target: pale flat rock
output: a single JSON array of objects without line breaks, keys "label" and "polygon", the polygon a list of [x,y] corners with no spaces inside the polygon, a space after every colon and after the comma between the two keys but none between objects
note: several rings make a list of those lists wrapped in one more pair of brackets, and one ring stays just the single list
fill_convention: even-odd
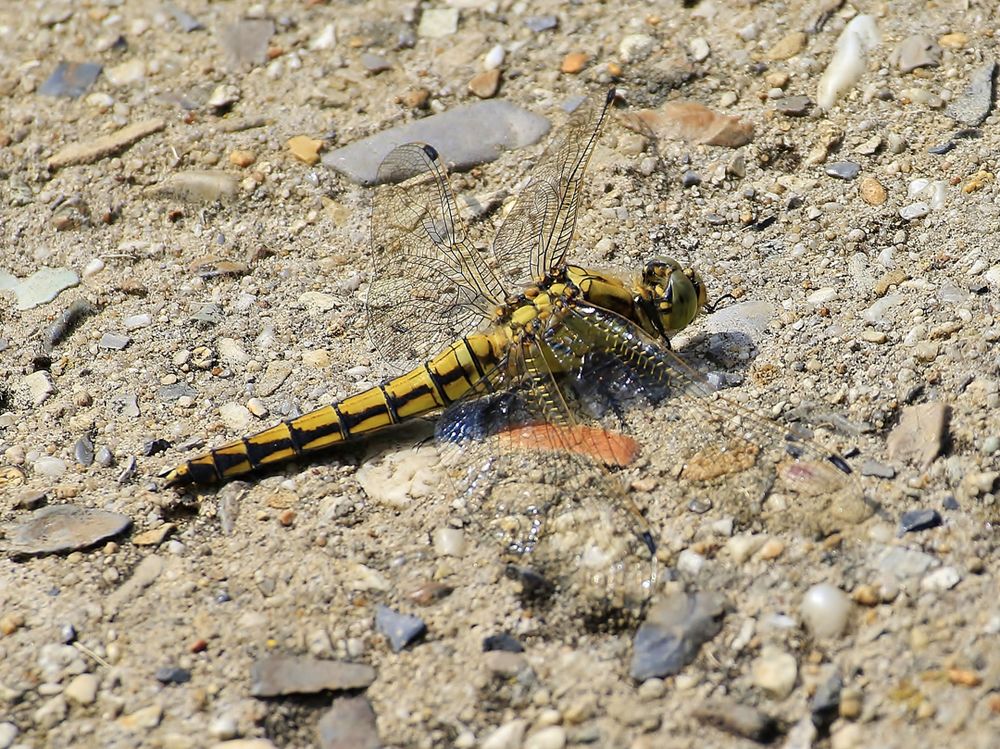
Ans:
[{"label": "pale flat rock", "polygon": [[79,285],[79,276],[73,271],[66,268],[52,268],[44,267],[22,280],[5,271],[0,270],[0,291],[10,291],[15,294],[18,310],[27,310],[52,301],[64,290]]},{"label": "pale flat rock", "polygon": [[323,691],[339,691],[365,688],[373,683],[376,674],[372,667],[365,664],[291,656],[270,656],[256,661],[251,668],[251,695],[259,697],[269,697],[292,694],[311,694]]},{"label": "pale flat rock", "polygon": [[47,163],[50,169],[58,169],[66,166],[90,163],[123,150],[137,141],[164,128],[166,123],[162,118],[154,118],[123,127],[114,133],[85,142],[72,144],[63,148],[50,158]]},{"label": "pale flat rock", "polygon": [[374,710],[366,697],[360,696],[335,699],[330,708],[320,719],[317,724],[317,738],[320,749],[378,749],[382,746],[377,733]]},{"label": "pale flat rock", "polygon": [[330,152],[323,157],[323,164],[342,173],[354,182],[365,185],[376,184],[378,167],[392,149],[405,143],[420,142],[434,146],[453,170],[462,171],[495,160],[503,150],[518,149],[537,142],[549,131],[550,125],[547,119],[503,100],[488,100],[457,108],[384,131]]},{"label": "pale flat rock", "polygon": [[980,125],[989,114],[993,106],[994,88],[997,69],[997,64],[995,60],[989,60],[973,72],[969,84],[963,92],[952,101],[946,112],[950,117],[963,124],[974,127]]},{"label": "pale flat rock", "polygon": [[65,504],[44,507],[35,511],[27,521],[9,526],[5,529],[7,537],[4,542],[4,549],[12,558],[63,552],[86,548],[124,532],[131,526],[131,519],[127,516],[114,512]]},{"label": "pale flat rock", "polygon": [[912,461],[925,470],[940,452],[945,441],[949,414],[949,406],[940,402],[932,402],[906,407],[903,412],[900,421],[887,438],[887,446],[890,459]]},{"label": "pale flat rock", "polygon": [[190,170],[170,175],[163,181],[146,189],[147,194],[157,197],[173,197],[195,203],[202,203],[233,200],[239,192],[239,181],[232,175],[220,170]]}]

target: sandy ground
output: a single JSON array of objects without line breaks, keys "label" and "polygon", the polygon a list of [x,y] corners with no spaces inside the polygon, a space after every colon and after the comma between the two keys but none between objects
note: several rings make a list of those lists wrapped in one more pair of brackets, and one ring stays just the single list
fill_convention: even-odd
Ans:
[{"label": "sandy ground", "polygon": [[[697,711],[724,699],[775,718],[778,745],[805,747],[995,746],[1000,730],[1000,605],[997,598],[998,313],[1000,204],[994,175],[1000,138],[995,115],[963,135],[945,107],[996,52],[1000,17],[990,4],[969,1],[868,3],[651,3],[461,2],[456,32],[435,39],[420,35],[420,13],[453,5],[380,2],[177,3],[204,27],[185,32],[168,4],[136,2],[0,4],[0,268],[21,279],[44,267],[72,269],[83,279],[50,302],[19,311],[12,294],[0,294],[0,519],[9,526],[27,519],[32,499],[123,512],[134,529],[92,549],[0,563],[0,725],[5,746],[205,747],[225,739],[264,737],[277,746],[310,746],[332,695],[261,700],[250,695],[250,664],[270,652],[370,663],[378,676],[364,691],[384,746],[492,746],[512,746],[751,746],[755,741],[708,726]],[[740,381],[729,396],[768,416],[807,415],[856,468],[873,460],[894,477],[861,479],[879,512],[830,536],[816,531],[803,507],[757,515],[722,499],[703,515],[688,511],[663,491],[656,432],[678,426],[652,413],[640,435],[653,451],[634,470],[651,523],[658,528],[669,591],[716,591],[728,602],[721,630],[679,675],[638,685],[629,676],[632,630],[564,619],[557,628],[522,603],[491,548],[436,483],[407,504],[375,501],[359,484],[358,466],[382,450],[410,451],[421,435],[354,448],[262,478],[186,496],[158,489],[155,476],[203,446],[218,444],[379,381],[396,371],[371,348],[364,329],[370,190],[293,156],[286,141],[301,134],[332,148],[423,115],[477,100],[466,88],[495,44],[505,47],[499,96],[563,125],[565,101],[618,84],[632,110],[687,98],[754,125],[753,139],[739,150],[666,138],[653,144],[613,121],[593,160],[573,260],[633,269],[653,253],[672,254],[701,269],[712,295],[770,304],[774,319],[753,322],[755,347],[732,352],[719,338],[696,343],[712,367]],[[856,84],[831,110],[794,118],[776,111],[784,97],[815,94],[840,32],[856,13],[872,13],[882,36]],[[947,432],[923,464],[886,446],[907,408],[921,403],[948,407]],[[543,149],[540,143],[459,176],[455,191],[481,201],[511,192]],[[802,626],[802,596],[820,581],[839,587],[851,603],[847,630],[821,639]],[[243,17],[275,22],[259,63],[235,65],[223,49],[224,27]],[[61,60],[101,62],[105,71],[80,98],[48,97],[38,89]],[[80,165],[50,166],[59,150],[157,119],[135,143]],[[426,638],[397,654],[372,624],[379,603],[422,617]],[[232,176],[231,196],[166,195],[162,184],[188,170],[220,170]],[[903,73],[891,53],[902,40],[918,33],[941,49],[937,62]],[[810,701],[836,674],[844,684],[831,724],[818,732],[810,721]],[[45,332],[76,299],[93,310],[46,355]],[[509,631],[527,647],[512,663],[482,652],[483,637]],[[898,536],[903,511],[937,509],[942,525]],[[443,556],[433,532],[465,523],[463,555]],[[82,466],[74,449],[84,435],[113,458]],[[408,595],[436,583],[455,589],[423,606]],[[856,179],[830,177],[824,169],[843,160],[861,166]],[[166,665],[188,670],[190,681],[164,684],[156,675]],[[698,333],[740,328],[739,320],[708,318]],[[939,200],[917,193],[916,180],[943,181]],[[574,51],[590,56],[578,73],[560,72]],[[552,14],[557,25],[537,32],[525,21]],[[926,215],[906,219],[899,209],[931,201]],[[261,396],[261,383],[280,370],[282,386]],[[79,673],[95,674],[97,691],[80,689]],[[872,205],[870,181],[876,179],[888,197]],[[107,333],[129,336],[124,348],[105,346]],[[39,398],[28,376],[47,371]],[[424,89],[431,110],[413,109]],[[171,447],[147,456],[155,438]],[[818,6],[832,10],[817,30]]]}]

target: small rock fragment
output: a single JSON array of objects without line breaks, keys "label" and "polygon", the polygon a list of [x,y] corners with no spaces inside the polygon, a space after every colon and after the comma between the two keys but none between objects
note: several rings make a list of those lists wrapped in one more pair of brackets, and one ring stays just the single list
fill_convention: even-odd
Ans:
[{"label": "small rock fragment", "polygon": [[164,128],[166,122],[158,117],[124,127],[112,134],[100,137],[88,142],[73,144],[65,147],[47,160],[48,168],[55,170],[66,166],[90,163],[123,150],[137,141]]},{"label": "small rock fragment", "polygon": [[77,98],[85,93],[93,84],[102,70],[102,65],[98,63],[75,63],[63,61],[59,63],[55,70],[38,89],[39,94],[47,96],[73,98]]},{"label": "small rock fragment", "polygon": [[873,16],[861,14],[854,17],[846,26],[838,39],[834,55],[822,76],[818,85],[817,100],[818,106],[824,110],[830,109],[841,96],[852,87],[866,70],[867,62],[867,54],[881,43],[881,38]]},{"label": "small rock fragment", "polygon": [[642,61],[648,57],[656,47],[658,43],[656,39],[646,34],[632,34],[623,38],[619,45],[619,54],[623,62],[630,64]]},{"label": "small rock fragment", "polygon": [[930,211],[930,206],[924,202],[917,202],[903,207],[899,209],[899,215],[907,221],[914,220],[925,217]]},{"label": "small rock fragment", "polygon": [[368,52],[363,52],[359,59],[362,66],[366,72],[372,75],[376,75],[382,72],[392,69],[392,63],[384,56]]},{"label": "small rock fragment", "polygon": [[131,526],[131,519],[119,513],[70,505],[52,505],[36,510],[28,520],[6,527],[7,537],[4,542],[4,550],[13,557],[41,555],[85,548],[120,534]]},{"label": "small rock fragment", "polygon": [[524,22],[527,27],[533,32],[537,34],[545,31],[552,30],[558,27],[558,17],[554,15],[533,15],[526,18]]},{"label": "small rock fragment", "polygon": [[884,186],[875,178],[870,176],[865,176],[859,184],[859,194],[863,201],[870,205],[876,206],[881,205],[887,200],[887,192]]},{"label": "small rock fragment", "polygon": [[810,633],[818,639],[827,639],[839,637],[846,628],[851,608],[851,601],[845,593],[835,586],[825,583],[820,583],[809,588],[804,597],[801,606],[802,619]]},{"label": "small rock fragment", "polygon": [[375,680],[375,671],[370,665],[339,661],[318,659],[307,657],[277,655],[264,657],[254,662],[251,668],[251,695],[258,697],[270,697],[294,694],[312,694],[324,691],[341,691],[366,688]]},{"label": "small rock fragment", "polygon": [[153,196],[173,197],[195,203],[203,203],[232,200],[237,196],[239,188],[238,180],[233,176],[225,172],[216,170],[190,170],[173,174],[161,182],[148,188],[147,192]]},{"label": "small rock fragment", "polygon": [[104,69],[104,76],[112,86],[121,87],[139,83],[145,79],[147,70],[145,60],[138,58]]},{"label": "small rock fragment", "polygon": [[96,675],[89,673],[84,673],[75,676],[66,687],[63,693],[66,698],[69,702],[84,706],[92,704],[96,701],[97,693],[99,685],[99,680]]},{"label": "small rock fragment", "polygon": [[267,19],[241,19],[233,23],[222,27],[218,33],[218,38],[231,67],[236,69],[266,62],[269,43],[275,31],[274,21]]},{"label": "small rock fragment", "polygon": [[362,696],[336,698],[330,708],[320,719],[317,724],[317,738],[320,749],[379,749],[382,745],[377,734],[375,713],[368,699]]},{"label": "small rock fragment", "polygon": [[576,74],[583,70],[589,59],[589,55],[583,52],[571,52],[564,57],[560,66],[561,72],[567,74]]},{"label": "small rock fragment", "polygon": [[113,350],[121,350],[127,347],[131,341],[130,337],[109,332],[105,332],[98,342],[98,347]]},{"label": "small rock fragment", "polygon": [[793,655],[773,646],[765,646],[758,657],[754,661],[751,668],[751,674],[754,683],[774,698],[780,700],[792,693],[797,677],[797,663]]},{"label": "small rock fragment", "polygon": [[17,302],[17,309],[22,311],[36,307],[49,302],[56,298],[63,290],[76,286],[79,282],[79,276],[72,270],[64,268],[53,268],[43,267],[23,280],[19,280],[7,272],[0,270],[0,291],[12,291],[15,295]]},{"label": "small rock fragment", "polygon": [[859,164],[847,161],[840,161],[838,162],[832,162],[826,165],[824,169],[825,173],[829,176],[845,180],[854,180],[860,173],[861,168]]},{"label": "small rock fragment", "polygon": [[776,719],[753,707],[728,700],[716,700],[705,704],[694,711],[694,717],[706,724],[735,735],[763,744],[769,743],[777,736],[779,728]]},{"label": "small rock fragment", "polygon": [[426,625],[419,617],[403,614],[380,604],[376,610],[375,623],[377,630],[388,638],[394,652],[399,652],[426,633]]},{"label": "small rock fragment", "polygon": [[806,115],[811,107],[813,103],[809,97],[804,95],[797,95],[793,96],[789,96],[776,100],[774,107],[776,111],[787,116],[797,117]]},{"label": "small rock fragment", "polygon": [[903,73],[908,73],[918,68],[927,67],[936,67],[941,64],[942,50],[932,38],[922,34],[917,34],[906,38],[898,45],[890,57],[890,61],[894,63]]},{"label": "small rock fragment", "polygon": [[484,99],[492,98],[498,91],[500,80],[500,71],[494,68],[480,73],[473,77],[468,84],[469,91],[478,97]]},{"label": "small rock fragment", "polygon": [[696,656],[702,644],[715,636],[721,630],[725,607],[724,599],[717,593],[702,593],[686,594],[682,593],[668,596],[652,606],[636,634],[633,643],[633,656],[630,668],[630,676],[637,681],[676,674]]},{"label": "small rock fragment", "polygon": [[990,113],[993,105],[994,85],[997,69],[997,64],[995,60],[990,60],[973,72],[968,87],[951,102],[946,112],[951,118],[965,125],[975,127],[982,123]]},{"label": "small rock fragment", "polygon": [[931,529],[942,525],[943,520],[940,514],[935,509],[920,509],[916,510],[910,510],[903,513],[900,519],[899,535]]},{"label": "small rock fragment", "polygon": [[696,102],[686,101],[670,101],[657,110],[640,110],[622,117],[623,124],[641,135],[651,129],[657,137],[682,139],[690,142],[737,148],[750,142],[753,136],[753,126],[733,116],[722,115]]},{"label": "small rock fragment", "polygon": [[417,30],[417,35],[424,38],[442,38],[456,33],[458,24],[459,14],[458,8],[427,8],[421,15]]},{"label": "small rock fragment", "polygon": [[765,54],[765,58],[772,61],[779,61],[786,60],[799,54],[805,47],[807,40],[807,35],[803,32],[799,31],[790,33],[773,45]]},{"label": "small rock fragment", "polygon": [[49,396],[55,393],[55,386],[48,371],[44,370],[38,370],[24,377],[22,382],[28,393],[33,405],[37,406],[42,404]]},{"label": "small rock fragment", "polygon": [[890,458],[897,460],[908,460],[916,463],[925,470],[940,452],[946,437],[948,420],[950,412],[948,406],[940,402],[931,402],[907,407],[903,411],[900,421],[887,438],[887,447]]},{"label": "small rock fragment", "polygon": [[320,161],[319,152],[323,145],[322,141],[313,139],[306,136],[301,135],[293,137],[287,141],[287,145],[293,156],[304,163],[312,166]]}]

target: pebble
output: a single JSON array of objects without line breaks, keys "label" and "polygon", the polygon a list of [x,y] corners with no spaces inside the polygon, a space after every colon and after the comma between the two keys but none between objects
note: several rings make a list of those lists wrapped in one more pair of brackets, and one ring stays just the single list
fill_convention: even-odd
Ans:
[{"label": "pebble", "polygon": [[618,49],[621,60],[625,63],[630,64],[642,61],[649,57],[657,46],[659,42],[654,38],[645,34],[631,34],[623,38],[620,43]]},{"label": "pebble", "polygon": [[918,68],[939,66],[942,58],[942,50],[934,40],[924,34],[917,34],[908,37],[899,44],[890,57],[890,61],[896,65],[902,73],[908,73]]},{"label": "pebble", "polygon": [[720,594],[700,592],[691,594],[680,593],[667,596],[653,605],[638,630],[633,641],[633,655],[630,667],[630,676],[638,682],[651,678],[675,675],[694,659],[703,643],[711,639],[721,630],[725,607],[724,599]]},{"label": "pebble", "polygon": [[103,446],[98,449],[95,455],[95,462],[99,465],[106,468],[114,464],[114,457],[109,448]]},{"label": "pebble", "polygon": [[292,137],[288,140],[286,145],[293,156],[300,161],[308,165],[313,165],[319,162],[320,158],[319,153],[323,145],[322,141],[310,138],[307,136],[300,135]]},{"label": "pebble", "polygon": [[910,510],[903,513],[900,520],[899,536],[912,532],[917,532],[934,528],[942,525],[943,520],[940,514],[935,509],[921,509],[917,510]]},{"label": "pebble", "polygon": [[693,716],[701,722],[732,734],[763,744],[768,744],[777,736],[779,728],[777,721],[772,717],[753,707],[728,700],[713,700],[695,709]]},{"label": "pebble", "polygon": [[52,301],[64,290],[78,285],[79,277],[74,271],[64,268],[52,268],[44,267],[20,281],[8,272],[0,270],[0,291],[11,291],[15,294],[17,309],[21,311],[30,309]]},{"label": "pebble", "polygon": [[582,52],[571,52],[564,56],[560,66],[560,72],[567,74],[576,74],[582,71],[589,59],[589,54]]},{"label": "pebble", "polygon": [[984,121],[992,109],[994,80],[997,72],[997,63],[993,59],[978,68],[972,73],[969,85],[950,104],[946,112],[951,118],[967,126],[976,127]]},{"label": "pebble", "polygon": [[82,466],[87,467],[93,464],[94,460],[94,446],[92,440],[85,435],[78,439],[74,446],[74,459]]},{"label": "pebble", "polygon": [[239,182],[235,176],[219,170],[189,170],[172,174],[162,181],[146,189],[150,195],[177,198],[194,203],[208,203],[233,200],[237,196],[239,189]]},{"label": "pebble", "polygon": [[854,17],[846,26],[837,40],[835,54],[820,78],[817,94],[817,105],[824,110],[828,110],[857,82],[865,71],[867,66],[867,55],[882,42],[874,16],[861,14]]},{"label": "pebble", "polygon": [[7,527],[6,551],[16,557],[64,552],[88,547],[122,533],[131,526],[131,519],[124,515],[108,511],[65,504],[44,507],[35,511],[28,520]]},{"label": "pebble", "polygon": [[733,116],[720,114],[696,101],[674,100],[665,103],[656,110],[640,110],[623,115],[620,120],[627,127],[645,136],[651,129],[656,138],[681,139],[689,142],[736,148],[746,145],[753,139],[754,130],[751,124]]},{"label": "pebble", "polygon": [[886,441],[889,457],[895,460],[911,461],[920,466],[922,470],[927,468],[936,456],[940,453],[947,435],[947,423],[950,412],[948,406],[940,402],[929,402],[904,408],[899,422],[889,435]]},{"label": "pebble", "polygon": [[523,23],[533,32],[537,34],[546,31],[552,30],[558,27],[558,17],[554,15],[536,15],[527,17]]},{"label": "pebble", "polygon": [[176,525],[172,523],[164,523],[154,528],[133,535],[131,539],[134,546],[158,546],[176,529]]},{"label": "pebble", "polygon": [[154,678],[161,683],[166,684],[182,684],[191,681],[191,672],[184,668],[177,666],[164,666],[155,671]]},{"label": "pebble", "polygon": [[852,606],[849,597],[837,587],[827,583],[821,583],[810,587],[803,598],[800,609],[801,615],[806,627],[815,638],[826,639],[840,637],[846,629]]},{"label": "pebble", "polygon": [[61,695],[57,695],[41,705],[32,715],[32,720],[37,728],[44,730],[53,728],[64,720],[68,713],[68,706],[65,698]]},{"label": "pebble", "polygon": [[374,681],[376,673],[370,665],[298,656],[274,655],[259,659],[252,664],[250,693],[256,697],[270,697],[294,694],[315,694],[325,690],[338,691],[367,688]]},{"label": "pebble", "polygon": [[862,476],[872,476],[880,478],[889,479],[893,478],[897,472],[892,467],[867,458],[860,467],[860,472]]},{"label": "pebble", "polygon": [[212,738],[225,741],[237,737],[239,733],[238,723],[235,717],[227,714],[218,716],[211,721],[208,726],[208,733]]},{"label": "pebble", "polygon": [[372,185],[378,180],[378,168],[384,158],[399,143],[420,142],[433,144],[458,171],[465,171],[474,166],[495,160],[503,151],[519,149],[537,142],[549,131],[549,122],[540,116],[503,100],[488,100],[463,106],[404,124],[352,143],[324,155],[322,162],[359,184]]},{"label": "pebble", "polygon": [[67,468],[66,462],[61,459],[49,456],[39,458],[33,463],[32,467],[35,473],[50,478],[57,478],[61,476],[66,472]]},{"label": "pebble", "polygon": [[394,652],[399,652],[415,641],[426,633],[426,624],[419,617],[403,614],[380,604],[376,609],[375,622],[376,629],[387,637]]},{"label": "pebble", "polygon": [[128,346],[131,342],[131,338],[126,336],[109,332],[105,332],[102,336],[98,343],[99,348],[114,350],[122,350]]},{"label": "pebble", "polygon": [[363,696],[337,698],[319,720],[316,729],[318,746],[322,749],[378,749],[382,746],[377,733],[375,713],[368,699]]},{"label": "pebble", "polygon": [[219,406],[219,413],[222,420],[228,428],[235,432],[241,433],[246,431],[253,419],[252,415],[248,408],[241,403],[229,402]]},{"label": "pebble", "polygon": [[236,86],[231,84],[221,84],[213,90],[206,103],[209,108],[215,110],[227,110],[240,101],[241,95],[240,89]]},{"label": "pebble", "polygon": [[23,378],[22,383],[27,390],[33,406],[39,406],[50,396],[56,392],[55,386],[52,380],[50,373],[46,370],[38,370],[28,375]]},{"label": "pebble", "polygon": [[754,684],[763,690],[775,699],[782,700],[791,694],[797,678],[797,663],[793,655],[774,646],[765,646],[758,657],[754,661],[751,667],[751,676]]},{"label": "pebble", "polygon": [[96,700],[99,684],[99,680],[96,675],[89,673],[86,673],[75,676],[66,687],[63,693],[67,700],[78,705],[88,705],[93,704]]},{"label": "pebble", "polygon": [[244,18],[223,26],[217,32],[218,40],[224,51],[230,67],[237,70],[266,62],[269,43],[275,31],[274,21],[267,19]]},{"label": "pebble", "polygon": [[707,59],[711,52],[709,44],[703,37],[696,37],[689,42],[688,49],[692,60],[696,62],[701,62]]},{"label": "pebble", "polygon": [[18,728],[14,723],[3,721],[5,722],[0,722],[0,749],[9,749],[13,744],[19,732]]},{"label": "pebble", "polygon": [[878,570],[887,573],[900,580],[904,580],[921,575],[937,562],[935,557],[920,551],[899,547],[891,547],[882,554],[877,562]]},{"label": "pebble", "polygon": [[422,12],[417,30],[417,36],[424,38],[442,38],[456,33],[458,25],[459,13],[458,8],[428,8]]},{"label": "pebble", "polygon": [[98,63],[76,63],[63,61],[58,64],[55,70],[42,84],[38,89],[38,94],[46,96],[76,98],[82,96],[93,84],[102,71],[102,65]]},{"label": "pebble", "polygon": [[126,330],[134,330],[150,326],[152,323],[152,318],[150,314],[144,313],[124,317],[122,323]]},{"label": "pebble", "polygon": [[515,719],[500,726],[482,741],[480,749],[520,749],[527,729],[528,721],[521,719]]},{"label": "pebble", "polygon": [[812,106],[813,102],[808,96],[802,95],[782,97],[776,101],[774,107],[776,111],[787,116],[797,117],[806,115]]},{"label": "pebble", "polygon": [[188,33],[198,30],[205,29],[204,25],[189,13],[172,3],[167,3],[164,8],[169,12],[183,32]]},{"label": "pebble", "polygon": [[888,197],[886,189],[876,178],[869,176],[864,176],[859,184],[859,194],[863,201],[870,205],[876,206],[884,204]]},{"label": "pebble", "polygon": [[359,61],[367,73],[374,75],[392,69],[392,63],[384,56],[368,52],[361,54]]},{"label": "pebble", "polygon": [[922,218],[929,214],[930,210],[930,206],[924,202],[917,202],[901,207],[899,210],[900,217],[908,221]]},{"label": "pebble", "polygon": [[498,92],[500,81],[500,71],[494,68],[481,72],[473,77],[469,82],[468,87],[469,91],[479,98],[486,99],[492,98]]},{"label": "pebble", "polygon": [[439,556],[446,556],[461,557],[465,552],[465,538],[464,533],[461,529],[451,528],[438,528],[433,535],[433,540],[435,551]]},{"label": "pebble", "polygon": [[804,32],[798,31],[787,34],[770,48],[765,54],[765,58],[772,61],[781,61],[789,59],[799,54],[805,47],[808,37]]},{"label": "pebble", "polygon": [[488,71],[500,68],[504,61],[505,57],[505,51],[503,45],[496,44],[487,52],[483,59],[483,68]]},{"label": "pebble", "polygon": [[157,704],[153,704],[137,710],[127,715],[120,717],[116,722],[119,726],[130,730],[141,729],[151,729],[157,727],[161,721],[163,716],[163,708]]},{"label": "pebble", "polygon": [[825,173],[829,176],[845,180],[854,180],[860,173],[861,168],[859,164],[847,161],[841,161],[827,164],[824,169]]},{"label": "pebble", "polygon": [[139,83],[145,79],[147,70],[145,61],[140,58],[127,61],[115,66],[109,67],[104,69],[104,76],[111,85],[115,87],[121,87]]},{"label": "pebble", "polygon": [[520,653],[524,652],[524,647],[518,640],[508,633],[502,633],[495,635],[491,635],[483,639],[483,651],[488,652],[499,651],[515,653]]},{"label": "pebble", "polygon": [[961,575],[956,568],[949,566],[945,566],[933,571],[923,577],[920,583],[921,589],[927,591],[941,591],[953,589],[962,580]]},{"label": "pebble", "polygon": [[567,738],[565,730],[561,726],[556,725],[546,727],[534,732],[527,737],[522,745],[524,749],[562,749],[566,746]]}]

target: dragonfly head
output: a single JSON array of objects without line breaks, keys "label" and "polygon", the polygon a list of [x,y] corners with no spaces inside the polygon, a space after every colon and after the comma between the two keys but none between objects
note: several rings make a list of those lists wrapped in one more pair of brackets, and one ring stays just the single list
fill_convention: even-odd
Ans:
[{"label": "dragonfly head", "polygon": [[692,267],[684,268],[674,259],[663,257],[658,257],[649,261],[644,268],[640,284],[639,295],[654,325],[660,333],[665,334],[680,330],[690,324],[708,302],[706,288],[699,274]]}]

